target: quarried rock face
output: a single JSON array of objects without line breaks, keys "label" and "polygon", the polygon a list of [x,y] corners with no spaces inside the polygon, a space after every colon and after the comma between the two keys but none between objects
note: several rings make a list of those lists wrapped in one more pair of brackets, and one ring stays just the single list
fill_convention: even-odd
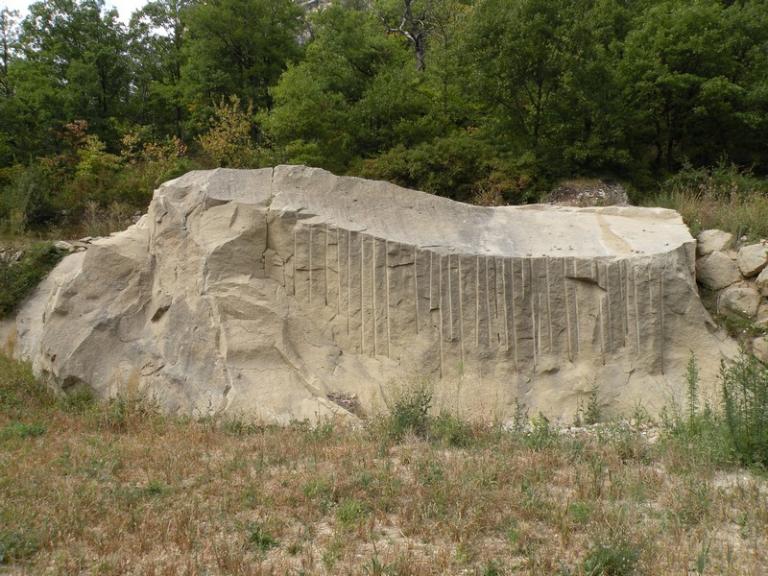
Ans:
[{"label": "quarried rock face", "polygon": [[486,208],[470,206],[381,182],[337,177],[316,168],[284,166],[265,170],[192,172],[157,189],[147,215],[136,225],[64,260],[19,314],[16,323],[16,352],[64,388],[85,383],[105,397],[132,386],[151,394],[169,411],[204,413],[231,411],[275,422],[382,410],[404,385],[428,381],[438,407],[489,420],[511,418],[518,404],[553,417],[570,418],[594,384],[612,411],[629,411],[640,402],[653,412],[684,390],[685,366],[693,350],[699,358],[704,388],[714,379],[723,350],[730,350],[731,342],[718,336],[699,300],[694,275],[696,245],[677,213],[668,210],[626,207],[580,208],[545,206]]}]

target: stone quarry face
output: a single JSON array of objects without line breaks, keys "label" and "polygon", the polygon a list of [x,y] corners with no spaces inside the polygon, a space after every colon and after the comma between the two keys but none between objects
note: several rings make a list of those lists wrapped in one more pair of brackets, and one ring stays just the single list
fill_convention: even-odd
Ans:
[{"label": "stone quarry face", "polygon": [[640,403],[653,412],[683,395],[685,367],[693,350],[700,361],[703,389],[714,388],[719,359],[733,344],[720,336],[699,301],[694,275],[696,245],[678,214],[669,210],[627,207],[577,208],[542,206],[479,208],[384,183],[344,177],[305,167],[280,166],[270,170],[192,172],[157,189],[147,215],[136,225],[65,259],[21,310],[8,338],[18,356],[32,360],[34,369],[64,388],[87,384],[104,398],[136,389],[151,395],[167,410],[201,415],[226,411],[273,422],[370,413],[385,409],[404,388],[416,384],[432,387],[435,406],[472,418],[509,420],[519,405],[555,418],[570,419],[595,384],[608,413],[629,412]]}]

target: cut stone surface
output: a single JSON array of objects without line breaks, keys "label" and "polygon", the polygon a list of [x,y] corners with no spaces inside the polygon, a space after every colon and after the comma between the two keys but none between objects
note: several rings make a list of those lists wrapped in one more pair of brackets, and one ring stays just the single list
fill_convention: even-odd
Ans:
[{"label": "cut stone surface", "polygon": [[733,247],[734,241],[734,236],[730,233],[715,229],[701,231],[697,237],[697,254],[700,256],[705,256],[714,252],[724,251]]},{"label": "cut stone surface", "polygon": [[757,313],[761,298],[759,292],[754,288],[746,284],[744,285],[732,285],[722,291],[718,297],[718,312],[722,314],[740,316],[746,318],[753,318]]},{"label": "cut stone surface", "polygon": [[121,234],[96,240],[86,252],[68,255],[40,286],[5,332],[14,352],[63,389],[87,384],[102,398],[134,389],[153,396],[166,410],[199,415],[228,412],[277,423],[339,414],[354,418],[347,399],[354,398],[355,413],[368,414],[387,408],[404,386],[427,381],[432,386],[435,409],[457,410],[462,417],[509,420],[520,406],[568,421],[596,382],[609,413],[629,412],[640,402],[653,414],[674,397],[684,398],[686,366],[692,349],[700,360],[702,382],[715,382],[721,356],[735,353],[735,344],[717,332],[698,298],[694,275],[695,243],[676,211],[630,207],[582,208],[539,206],[489,208],[470,206],[381,182],[335,176],[322,170],[292,165],[251,171],[221,170],[189,173],[158,188],[146,216]]},{"label": "cut stone surface", "polygon": [[736,263],[723,252],[714,252],[696,260],[696,273],[698,281],[707,288],[714,290],[719,290],[741,280],[741,276]]},{"label": "cut stone surface", "polygon": [[768,245],[764,243],[758,243],[742,247],[738,252],[737,262],[742,275],[748,278],[754,276],[764,269],[768,261]]}]

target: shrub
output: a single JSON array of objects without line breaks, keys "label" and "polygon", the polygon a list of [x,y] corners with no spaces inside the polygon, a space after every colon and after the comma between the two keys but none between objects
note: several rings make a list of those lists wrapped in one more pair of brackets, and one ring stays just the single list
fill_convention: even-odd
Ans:
[{"label": "shrub", "polygon": [[601,543],[592,547],[585,558],[583,564],[583,571],[586,576],[630,576],[637,573],[637,566],[640,554],[637,548],[626,542],[618,541],[617,542]]},{"label": "shrub", "polygon": [[39,243],[24,251],[22,258],[17,262],[0,262],[0,318],[5,317],[14,312],[16,308],[32,291],[47,274],[59,261],[64,253],[49,243]]},{"label": "shrub", "polygon": [[387,432],[390,438],[399,441],[410,432],[421,438],[427,439],[430,429],[430,421],[429,412],[433,395],[425,386],[418,386],[407,390],[403,390],[395,400],[386,423]]},{"label": "shrub", "polygon": [[768,466],[768,367],[753,356],[743,353],[730,365],[722,364],[720,378],[721,376],[724,416],[728,437],[736,454],[745,465],[757,464],[763,466]]},{"label": "shrub", "polygon": [[10,409],[27,408],[39,406],[48,406],[54,403],[54,397],[50,390],[38,381],[34,376],[29,365],[16,362],[5,356],[0,354],[0,401],[0,409],[5,410]]},{"label": "shrub", "polygon": [[360,523],[367,513],[365,505],[357,499],[346,499],[341,501],[336,512],[336,518],[341,527],[345,529],[351,528]]},{"label": "shrub", "polygon": [[438,416],[433,419],[430,424],[430,438],[445,445],[453,447],[466,447],[471,444],[473,433],[471,426],[459,418],[447,412],[441,412]]},{"label": "shrub", "polygon": [[42,229],[56,223],[60,216],[60,212],[56,208],[51,175],[37,163],[16,172],[0,194],[0,213],[5,231],[12,234],[20,234],[29,229]]},{"label": "shrub", "polygon": [[248,542],[251,547],[260,553],[264,553],[279,545],[278,541],[259,523],[251,523],[248,527]]},{"label": "shrub", "polygon": [[41,436],[46,433],[46,427],[40,424],[28,424],[17,422],[8,425],[0,430],[0,439],[13,438],[21,438],[19,439],[33,438]]},{"label": "shrub", "polygon": [[30,537],[29,535],[18,531],[11,531],[0,529],[0,565],[23,560],[32,556],[37,552],[39,546],[35,538]]},{"label": "shrub", "polygon": [[685,168],[662,184],[659,194],[648,199],[648,204],[676,209],[691,229],[694,235],[703,229],[717,228],[733,233],[738,237],[746,235],[752,238],[763,238],[768,236],[768,180],[756,177],[749,173],[728,165],[721,165],[714,168],[704,169]]},{"label": "shrub", "polygon": [[215,103],[209,130],[198,138],[200,145],[216,166],[237,168],[252,167],[258,165],[258,152],[252,142],[251,135],[253,128],[253,104],[249,102],[245,109],[242,109],[240,99],[236,96],[230,96],[228,100],[223,98]]}]

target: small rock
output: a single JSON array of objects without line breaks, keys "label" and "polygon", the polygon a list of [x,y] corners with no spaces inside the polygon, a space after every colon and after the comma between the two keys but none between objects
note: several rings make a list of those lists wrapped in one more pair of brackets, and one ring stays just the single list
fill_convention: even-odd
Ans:
[{"label": "small rock", "polygon": [[627,191],[621,183],[608,179],[572,179],[561,181],[558,185],[549,195],[548,201],[552,204],[568,206],[609,206],[614,205],[625,206],[629,204]]},{"label": "small rock", "polygon": [[697,280],[709,289],[718,290],[726,287],[742,279],[735,263],[723,252],[717,251],[697,260],[696,265]]},{"label": "small rock", "polygon": [[765,267],[760,273],[755,281],[755,285],[760,291],[763,296],[768,296],[768,267]]},{"label": "small rock", "polygon": [[697,254],[700,256],[705,256],[717,251],[724,251],[732,248],[735,240],[732,234],[716,229],[702,231],[697,238]]},{"label": "small rock", "polygon": [[79,242],[87,244],[90,244],[94,239],[94,238],[90,236],[87,236],[80,239],[79,238]]},{"label": "small rock", "polygon": [[742,247],[739,251],[737,260],[739,269],[744,276],[748,278],[754,276],[764,269],[768,261],[768,245],[762,243],[758,243]]},{"label": "small rock", "polygon": [[74,246],[68,242],[64,241],[58,241],[53,244],[56,249],[68,252],[71,252],[75,250]]},{"label": "small rock", "polygon": [[757,313],[761,298],[757,290],[750,286],[744,284],[728,287],[720,293],[717,304],[719,313],[732,316],[739,316],[747,318],[753,318]]},{"label": "small rock", "polygon": [[764,363],[768,363],[768,337],[764,336],[756,337],[752,342],[752,352],[755,357],[759,360]]},{"label": "small rock", "polygon": [[755,321],[755,324],[760,327],[764,327],[768,328],[768,302],[764,302],[759,305]]}]

